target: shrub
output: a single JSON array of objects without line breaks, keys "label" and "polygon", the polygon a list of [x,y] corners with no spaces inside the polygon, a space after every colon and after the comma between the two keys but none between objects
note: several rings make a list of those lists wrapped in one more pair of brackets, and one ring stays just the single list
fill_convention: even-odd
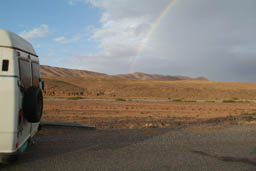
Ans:
[{"label": "shrub", "polygon": [[70,97],[67,99],[72,100],[78,100],[83,99],[83,97],[77,96],[73,97]]},{"label": "shrub", "polygon": [[116,101],[126,101],[126,99],[120,98],[116,98]]},{"label": "shrub", "polygon": [[245,100],[239,100],[241,101],[237,101],[237,103],[250,103],[252,102],[247,100],[243,101]]},{"label": "shrub", "polygon": [[183,102],[183,99],[174,99],[173,102]]},{"label": "shrub", "polygon": [[185,100],[187,101],[183,101],[186,102],[198,102],[195,100]]},{"label": "shrub", "polygon": [[223,103],[236,103],[236,101],[234,100],[223,100]]},{"label": "shrub", "polygon": [[150,126],[150,128],[159,128],[159,126],[157,125],[154,125]]}]

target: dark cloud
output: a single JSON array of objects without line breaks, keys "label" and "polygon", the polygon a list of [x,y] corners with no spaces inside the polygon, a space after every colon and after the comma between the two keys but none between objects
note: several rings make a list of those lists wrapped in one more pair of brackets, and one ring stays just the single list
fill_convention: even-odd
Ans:
[{"label": "dark cloud", "polygon": [[[159,51],[165,51],[166,58],[171,61],[175,58],[175,62],[169,62],[171,66],[176,67],[178,72],[182,73],[191,73],[191,75],[203,74],[213,80],[232,81],[256,81],[254,65],[256,65],[255,61],[256,51],[256,34],[254,34],[256,27],[256,20],[254,20],[256,13],[254,8],[256,5],[256,1],[248,0],[242,2],[237,0],[217,0],[213,1],[198,0],[177,2],[171,13],[170,11],[157,30],[152,41],[155,42],[153,46],[158,47]],[[165,72],[169,72],[167,68]],[[184,69],[183,71],[178,68]],[[183,67],[185,64],[186,68]]]}]

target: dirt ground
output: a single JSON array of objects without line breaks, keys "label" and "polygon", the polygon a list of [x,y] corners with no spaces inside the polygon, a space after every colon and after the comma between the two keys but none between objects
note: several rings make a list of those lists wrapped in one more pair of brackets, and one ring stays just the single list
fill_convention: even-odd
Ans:
[{"label": "dirt ground", "polygon": [[42,74],[45,82],[45,89],[44,93],[45,101],[43,121],[50,121],[75,122],[84,123],[102,129],[110,128],[114,129],[151,128],[163,128],[184,127],[188,125],[213,125],[238,124],[251,124],[255,122],[256,114],[256,83],[226,82],[222,82],[195,80],[167,80],[160,76],[150,78],[145,74],[136,79],[128,77],[119,77],[93,72],[44,66]]},{"label": "dirt ground", "polygon": [[107,128],[116,129],[151,128],[163,128],[184,127],[190,125],[210,125],[217,126],[229,124],[252,124],[256,123],[256,103],[236,103],[190,102],[178,102],[144,101],[122,101],[86,100],[47,99],[44,103],[43,121],[75,122],[82,123],[97,127],[97,129],[109,129]]},{"label": "dirt ground", "polygon": [[133,99],[138,98],[166,99],[201,100],[199,99],[210,100],[231,100],[235,99],[244,100],[254,100],[256,96],[256,83],[247,83],[225,82],[201,81],[165,81],[131,80],[114,79],[100,78],[91,78],[69,77],[65,78],[61,77],[59,78],[44,78],[45,82],[45,88],[46,90],[44,95],[50,97],[69,97],[80,96],[86,98],[129,98]]}]

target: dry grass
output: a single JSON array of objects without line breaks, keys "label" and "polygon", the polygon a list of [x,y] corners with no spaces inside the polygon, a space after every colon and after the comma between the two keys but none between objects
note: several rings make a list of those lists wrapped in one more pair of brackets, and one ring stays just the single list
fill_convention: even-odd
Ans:
[{"label": "dry grass", "polygon": [[74,122],[84,123],[90,125],[95,125],[99,128],[114,128],[118,129],[131,128],[155,128],[184,126],[192,124],[202,124],[200,123],[214,124],[218,125],[227,122],[239,124],[245,121],[251,122],[255,121],[256,105],[255,103],[200,103],[160,102],[138,102],[120,101],[122,102],[114,101],[109,101],[61,100],[47,100],[45,103],[43,120],[51,121]]},{"label": "dry grass", "polygon": [[45,79],[46,89],[46,96],[84,96],[88,98],[147,98],[170,99],[197,100],[203,99],[206,100],[217,100],[228,99],[235,100],[235,99],[248,100],[246,99],[252,100],[256,98],[256,83],[242,83],[222,82],[200,81],[149,81],[127,80],[121,80],[110,78],[82,78],[74,77],[72,78],[57,78]]},{"label": "dry grass", "polygon": [[[52,98],[64,97],[69,100],[49,100],[45,101],[44,114],[44,120],[55,121],[80,122],[91,125],[95,125],[99,128],[115,128],[119,129],[126,128],[151,128],[174,127],[195,124],[208,123],[217,125],[224,122],[240,124],[245,122],[250,123],[254,123],[254,116],[256,112],[256,103],[251,103],[256,97],[256,83],[215,82],[209,81],[147,81],[123,79],[103,75],[99,76],[98,75],[85,77],[50,77],[44,78],[46,90],[45,97]],[[136,101],[136,99],[145,99],[145,101]],[[102,101],[92,100],[89,99],[102,99]],[[109,101],[103,99],[113,99]]]}]

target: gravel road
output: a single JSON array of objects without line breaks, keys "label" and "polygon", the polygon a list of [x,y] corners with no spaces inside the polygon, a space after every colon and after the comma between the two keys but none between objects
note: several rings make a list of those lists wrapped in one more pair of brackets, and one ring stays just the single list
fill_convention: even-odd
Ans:
[{"label": "gravel road", "polygon": [[150,170],[193,170],[197,171],[204,170],[223,170],[227,171],[246,170],[256,170],[256,125],[244,126],[235,125],[222,128],[199,128],[173,129],[158,129],[136,130],[88,130],[64,128],[43,129],[35,139],[36,144],[32,146],[24,153],[20,156],[20,160],[10,165],[0,166],[0,170],[6,171],[17,170],[21,171],[40,170],[58,170],[62,171],[69,170],[75,171],[84,170],[90,170],[103,171],[108,170],[112,171],[129,170],[133,171]]}]

